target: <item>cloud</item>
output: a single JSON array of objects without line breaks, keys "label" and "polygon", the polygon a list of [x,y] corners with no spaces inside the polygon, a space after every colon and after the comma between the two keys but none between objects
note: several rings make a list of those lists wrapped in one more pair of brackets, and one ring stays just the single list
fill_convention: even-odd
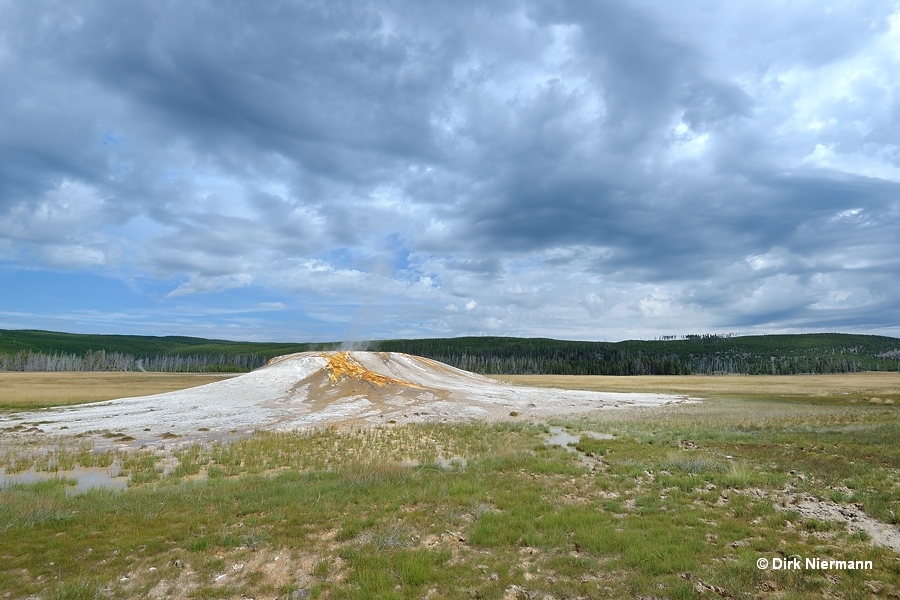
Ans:
[{"label": "cloud", "polygon": [[252,283],[252,277],[245,274],[240,274],[236,275],[229,275],[209,277],[207,276],[197,276],[193,277],[168,294],[167,297],[171,298],[184,295],[220,292],[237,288],[246,287]]},{"label": "cloud", "polygon": [[[865,2],[851,6],[736,2],[719,6],[663,4],[642,0],[599,3],[465,2],[449,7],[433,3],[283,2],[263,5],[235,0],[218,4],[43,2],[2,2],[0,115],[0,262],[8,267],[150,279],[165,290],[153,300],[175,312],[183,302],[200,302],[213,315],[225,299],[244,294],[248,306],[281,307],[307,315],[300,326],[330,337],[342,337],[354,315],[367,313],[366,334],[383,337],[492,333],[609,339],[722,328],[747,332],[831,329],[887,331],[895,324],[900,230],[899,11],[885,3]],[[278,336],[304,338],[308,331],[273,328]]]}]

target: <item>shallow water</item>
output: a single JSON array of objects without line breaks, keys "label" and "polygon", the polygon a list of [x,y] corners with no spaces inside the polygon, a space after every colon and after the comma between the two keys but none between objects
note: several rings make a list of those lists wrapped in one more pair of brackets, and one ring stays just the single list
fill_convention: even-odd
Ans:
[{"label": "shallow water", "polygon": [[543,435],[546,445],[553,445],[562,447],[571,452],[576,452],[574,445],[578,443],[583,435],[597,439],[614,439],[614,436],[610,434],[587,431],[574,435],[563,427],[559,426],[549,426],[549,432]]},{"label": "shallow water", "polygon": [[72,470],[52,472],[29,470],[17,473],[6,473],[5,469],[0,468],[0,490],[8,485],[21,484],[29,484],[59,478],[73,479],[77,481],[76,485],[67,488],[67,493],[80,493],[93,488],[126,489],[128,482],[128,478],[119,476],[119,467],[114,465],[109,467],[76,467]]},{"label": "shallow water", "polygon": [[577,444],[580,440],[580,436],[575,436],[568,432],[565,428],[557,426],[549,426],[549,432],[543,435],[546,444],[552,446],[560,446],[571,452],[575,452],[574,444]]}]

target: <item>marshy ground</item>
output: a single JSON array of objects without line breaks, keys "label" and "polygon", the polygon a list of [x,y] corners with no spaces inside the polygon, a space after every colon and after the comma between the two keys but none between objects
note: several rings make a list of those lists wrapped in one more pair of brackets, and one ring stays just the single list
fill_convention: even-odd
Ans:
[{"label": "marshy ground", "polygon": [[[186,445],[174,436],[167,446],[137,448],[108,431],[110,446],[100,451],[86,437],[58,436],[48,445],[45,434],[19,431],[0,434],[0,464],[6,472],[54,474],[50,480],[9,485],[0,492],[0,596],[46,598],[598,598],[875,598],[900,596],[900,554],[892,545],[900,520],[900,373],[786,377],[546,378],[528,380],[529,385],[685,394],[706,398],[702,403],[627,409],[539,421],[513,416],[499,423],[414,423],[294,432],[263,432],[235,439]],[[757,560],[796,557],[871,561],[871,569],[759,570]],[[113,470],[127,489],[93,488],[76,492],[73,469]],[[546,443],[551,427],[578,439],[571,448]]]}]

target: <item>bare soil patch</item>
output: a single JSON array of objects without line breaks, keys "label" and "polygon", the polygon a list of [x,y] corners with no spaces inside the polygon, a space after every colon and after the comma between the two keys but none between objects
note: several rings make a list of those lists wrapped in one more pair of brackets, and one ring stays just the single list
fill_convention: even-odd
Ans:
[{"label": "bare soil patch", "polygon": [[[850,532],[864,532],[874,545],[884,547],[900,554],[900,528],[879,521],[871,517],[864,512],[860,503],[837,503],[807,492],[798,491],[787,485],[784,489],[767,491],[755,487],[735,492],[755,498],[766,498],[772,500],[775,508],[779,510],[796,512],[801,518],[840,523]],[[787,528],[795,528],[796,524],[786,521]]]}]

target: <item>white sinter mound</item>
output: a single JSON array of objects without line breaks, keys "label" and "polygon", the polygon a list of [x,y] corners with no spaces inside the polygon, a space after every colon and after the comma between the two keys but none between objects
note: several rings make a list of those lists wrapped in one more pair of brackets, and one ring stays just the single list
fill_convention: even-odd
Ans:
[{"label": "white sinter mound", "polygon": [[684,397],[659,394],[614,393],[535,388],[506,384],[428,359],[399,353],[352,352],[308,352],[277,357],[264,367],[244,375],[198,387],[168,393],[24,413],[0,417],[0,427],[36,422],[44,433],[74,434],[109,431],[146,439],[166,433],[196,437],[198,430],[219,434],[231,432],[244,433],[259,429],[290,430],[332,425],[345,425],[509,419],[512,412],[525,419],[582,413],[613,407],[652,406],[684,401]]}]

